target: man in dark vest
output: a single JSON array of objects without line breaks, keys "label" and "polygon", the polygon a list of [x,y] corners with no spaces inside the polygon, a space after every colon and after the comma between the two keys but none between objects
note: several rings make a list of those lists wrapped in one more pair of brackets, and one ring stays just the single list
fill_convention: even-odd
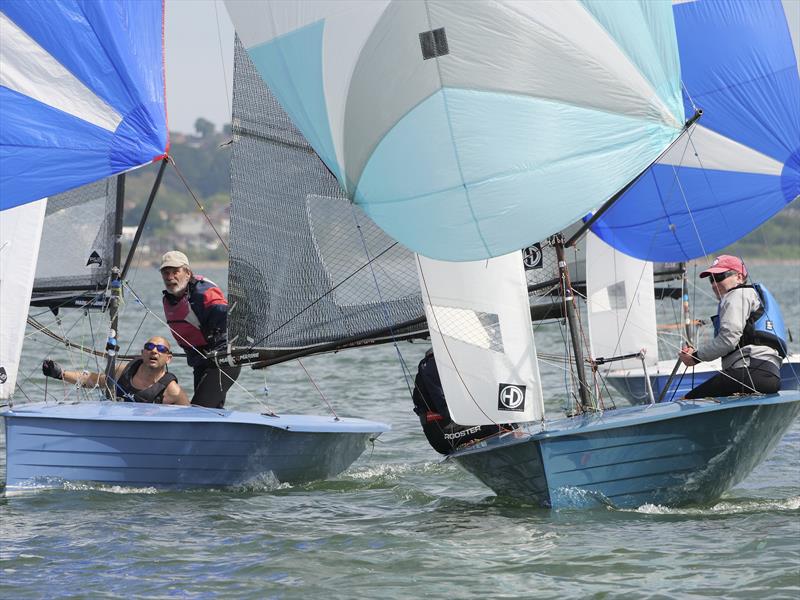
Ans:
[{"label": "man in dark vest", "polygon": [[700,362],[721,358],[722,371],[689,392],[685,398],[723,397],[734,394],[775,393],[780,389],[780,365],[787,352],[784,323],[779,306],[768,290],[761,284],[747,284],[747,269],[741,259],[730,255],[721,255],[714,260],[711,266],[700,274],[700,278],[709,278],[713,291],[719,302],[717,315],[712,318],[714,325],[714,338],[696,348],[689,346],[682,349],[678,357],[684,365],[691,366]]},{"label": "man in dark vest", "polygon": [[[164,338],[157,336],[151,338],[145,343],[140,357],[125,364],[117,364],[113,385],[117,399],[124,401],[166,404],[189,405],[188,398],[178,384],[175,376],[166,369],[172,358],[169,342]],[[42,365],[42,371],[45,376],[63,380],[68,383],[77,384],[82,387],[106,387],[106,375],[102,373],[92,373],[63,370],[59,364],[51,360],[45,360]]]},{"label": "man in dark vest", "polygon": [[212,408],[222,408],[228,391],[240,374],[242,367],[220,364],[206,357],[210,352],[227,350],[227,322],[228,304],[222,290],[213,282],[193,273],[189,267],[189,260],[183,252],[171,251],[163,255],[160,267],[160,272],[166,289],[163,293],[163,306],[167,322],[174,338],[186,353],[188,365],[194,369],[194,393],[191,404]]}]

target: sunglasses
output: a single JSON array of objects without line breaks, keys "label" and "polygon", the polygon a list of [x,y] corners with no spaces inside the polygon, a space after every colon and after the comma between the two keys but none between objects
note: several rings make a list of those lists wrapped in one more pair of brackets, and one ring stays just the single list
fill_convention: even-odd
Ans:
[{"label": "sunglasses", "polygon": [[170,348],[166,346],[161,344],[157,344],[150,342],[146,342],[143,348],[145,351],[149,351],[156,350],[162,354],[171,354]]},{"label": "sunglasses", "polygon": [[737,271],[730,270],[725,272],[719,273],[714,273],[710,274],[710,278],[713,282],[717,283],[721,282],[731,276],[737,274]]}]

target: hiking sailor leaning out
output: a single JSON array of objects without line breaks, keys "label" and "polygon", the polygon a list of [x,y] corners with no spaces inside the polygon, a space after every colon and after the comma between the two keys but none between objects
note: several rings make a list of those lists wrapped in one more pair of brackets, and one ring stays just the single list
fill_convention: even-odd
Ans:
[{"label": "hiking sailor leaning out", "polygon": [[241,366],[221,365],[208,358],[208,353],[227,349],[227,321],[228,303],[222,291],[215,283],[191,272],[187,256],[180,251],[170,251],[163,255],[160,267],[161,275],[166,289],[163,293],[163,305],[167,322],[174,338],[186,353],[188,365],[194,369],[194,394],[191,404],[213,408],[222,408],[228,391],[240,374]]},{"label": "hiking sailor leaning out", "polygon": [[[177,378],[166,369],[172,358],[169,342],[164,338],[157,336],[151,338],[145,343],[140,357],[125,364],[121,364],[116,366],[114,386],[116,398],[123,401],[165,404],[189,405],[189,400],[177,382]],[[82,387],[106,387],[106,374],[63,370],[59,364],[51,360],[45,360],[42,365],[42,371],[45,376],[63,380],[68,383],[77,384]]]},{"label": "hiking sailor leaning out", "polygon": [[712,289],[719,301],[718,314],[712,318],[714,325],[714,338],[697,348],[689,346],[683,348],[679,355],[681,362],[687,366],[722,358],[722,371],[685,395],[687,399],[728,396],[733,394],[776,393],[780,388],[780,365],[787,352],[785,329],[780,309],[775,299],[762,284],[747,284],[747,271],[742,259],[729,255],[721,255],[714,260],[711,266],[700,274],[700,278],[709,278]]}]

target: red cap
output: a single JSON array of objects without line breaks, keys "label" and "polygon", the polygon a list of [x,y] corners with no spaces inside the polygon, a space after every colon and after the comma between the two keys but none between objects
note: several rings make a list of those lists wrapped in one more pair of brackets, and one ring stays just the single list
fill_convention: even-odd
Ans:
[{"label": "red cap", "polygon": [[728,271],[734,271],[741,274],[745,277],[747,277],[747,270],[742,260],[737,257],[729,255],[719,255],[707,269],[700,273],[700,278],[704,278],[716,273],[722,273]]}]

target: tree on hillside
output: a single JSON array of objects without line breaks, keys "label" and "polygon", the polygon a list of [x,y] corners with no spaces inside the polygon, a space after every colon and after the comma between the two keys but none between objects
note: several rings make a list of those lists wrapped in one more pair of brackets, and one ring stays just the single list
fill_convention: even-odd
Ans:
[{"label": "tree on hillside", "polygon": [[195,122],[194,126],[197,133],[204,139],[210,138],[214,134],[215,130],[215,125],[211,122],[204,118],[200,117]]}]

